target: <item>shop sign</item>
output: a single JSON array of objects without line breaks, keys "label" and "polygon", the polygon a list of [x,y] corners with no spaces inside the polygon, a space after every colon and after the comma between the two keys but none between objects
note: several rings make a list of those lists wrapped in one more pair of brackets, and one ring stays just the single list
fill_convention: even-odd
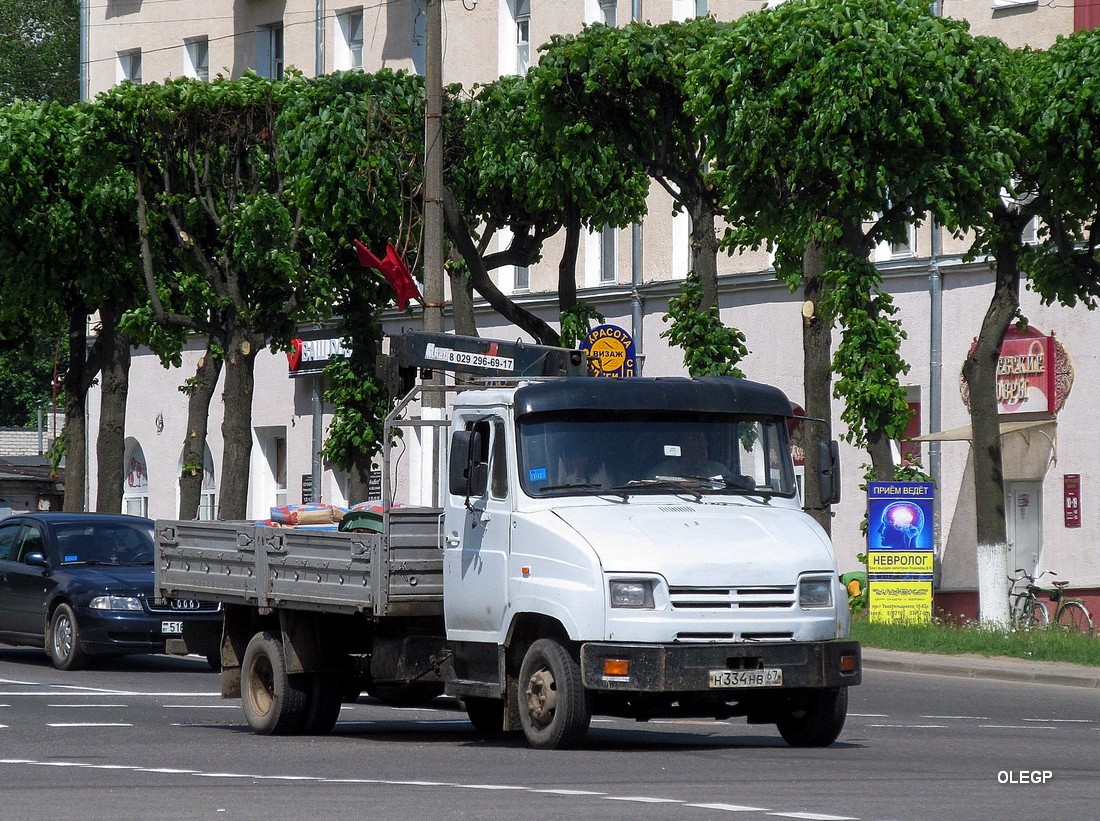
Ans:
[{"label": "shop sign", "polygon": [[871,482],[868,486],[868,550],[867,554],[869,619],[877,623],[930,623],[932,614],[932,584],[934,564],[933,521],[934,486],[930,483],[908,482]]},{"label": "shop sign", "polygon": [[604,324],[593,328],[579,346],[586,352],[590,374],[594,376],[616,378],[637,376],[637,360],[635,343],[629,332],[617,326]]},{"label": "shop sign", "polygon": [[345,358],[350,356],[350,351],[340,337],[330,338],[299,338],[292,340],[291,350],[287,352],[289,374],[291,378],[310,374],[320,373],[333,357]]},{"label": "shop sign", "polygon": [[[1053,416],[1061,409],[1072,385],[1073,373],[1065,349],[1053,335],[1047,335],[1029,326],[1022,330],[1013,325],[1005,335],[997,362],[996,386],[998,411],[1002,416],[1028,413],[1041,413]],[[969,391],[965,380],[961,380],[963,399],[969,409]]]},{"label": "shop sign", "polygon": [[1069,528],[1081,528],[1081,499],[1080,474],[1064,474],[1064,527]]}]

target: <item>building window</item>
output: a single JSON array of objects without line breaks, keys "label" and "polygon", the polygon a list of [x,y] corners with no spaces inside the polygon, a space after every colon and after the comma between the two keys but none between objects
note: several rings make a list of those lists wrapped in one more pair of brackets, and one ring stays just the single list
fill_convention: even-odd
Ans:
[{"label": "building window", "polygon": [[1038,217],[1032,217],[1023,229],[1021,233],[1021,240],[1024,245],[1039,245],[1038,224]]},{"label": "building window", "polygon": [[210,521],[215,519],[216,483],[211,454],[208,447],[204,445],[204,463],[198,515],[198,520]]},{"label": "building window", "polygon": [[599,280],[601,284],[615,282],[617,278],[617,256],[616,252],[617,230],[611,226],[604,226],[600,233],[600,257]]},{"label": "building window", "polygon": [[363,13],[361,9],[344,13],[337,16],[337,45],[334,57],[335,69],[340,70],[361,70],[363,66]]},{"label": "building window", "polygon": [[414,72],[422,76],[426,74],[427,17],[426,0],[413,0],[412,39],[412,59]]},{"label": "building window", "polygon": [[127,51],[118,53],[117,74],[117,78],[118,82],[129,81],[138,84],[142,84],[142,53],[140,49]]},{"label": "building window", "polygon": [[257,70],[260,75],[272,79],[279,80],[283,78],[284,60],[284,30],[281,24],[258,28],[256,45],[257,55]]},{"label": "building window", "polygon": [[890,243],[890,258],[900,258],[911,257],[915,255],[916,243],[916,230],[914,224],[910,223],[905,226],[905,235],[903,241]]},{"label": "building window", "polygon": [[709,0],[695,0],[695,17],[705,17],[709,12]]},{"label": "building window", "polygon": [[530,266],[514,266],[514,272],[513,291],[528,291],[530,288]]},{"label": "building window", "polygon": [[516,39],[516,72],[520,75],[525,75],[530,67],[530,25],[531,19],[530,0],[511,0],[514,4],[514,12]]},{"label": "building window", "polygon": [[672,0],[672,19],[677,20],[687,20],[696,17],[705,17],[709,12],[709,0]]},{"label": "building window", "polygon": [[599,0],[600,21],[611,28],[617,26],[617,0]]},{"label": "building window", "polygon": [[142,448],[136,440],[127,439],[124,460],[125,469],[123,479],[123,497],[122,512],[131,515],[148,516],[149,489],[147,465]]},{"label": "building window", "polygon": [[209,41],[207,37],[185,41],[185,63],[184,72],[186,76],[205,82],[209,81]]},{"label": "building window", "polygon": [[[921,435],[921,404],[918,388],[908,388],[910,394],[908,405],[912,414],[903,433],[899,448],[899,465],[908,466],[921,463],[921,443],[912,440]],[[918,396],[913,396],[915,391]]]}]

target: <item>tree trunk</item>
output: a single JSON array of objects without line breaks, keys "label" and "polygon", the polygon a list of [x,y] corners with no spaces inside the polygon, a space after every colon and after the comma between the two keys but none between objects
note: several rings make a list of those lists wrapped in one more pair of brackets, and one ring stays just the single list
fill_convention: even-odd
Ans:
[{"label": "tree trunk", "polygon": [[125,429],[131,350],[130,339],[117,331],[121,313],[112,306],[103,306],[100,310],[101,322],[96,343],[101,352],[101,407],[96,451],[97,459],[97,478],[96,511],[118,513],[122,511],[124,487],[122,479],[125,468]]},{"label": "tree trunk", "polygon": [[81,311],[69,310],[69,356],[64,379],[66,392],[64,441],[65,445],[65,488],[63,511],[83,512],[86,506],[87,464],[87,432],[85,414],[87,395],[87,384],[94,374],[88,374],[87,349],[87,315]]},{"label": "tree trunk", "polygon": [[872,469],[876,481],[894,481],[896,472],[893,454],[891,447],[891,441],[884,431],[883,430],[868,431],[868,452],[871,459]]},{"label": "tree trunk", "polygon": [[[466,270],[459,266],[449,266],[447,270],[450,282],[451,300],[455,333],[459,335],[470,336],[478,336],[474,314],[472,294]],[[452,260],[463,261],[452,243],[450,256]]]},{"label": "tree trunk", "polygon": [[229,334],[229,342],[226,352],[224,391],[223,395],[224,415],[222,426],[223,460],[219,483],[219,505],[218,520],[239,520],[247,517],[247,510],[252,439],[252,411],[255,357],[266,341],[236,318]]},{"label": "tree trunk", "polygon": [[580,216],[575,203],[570,202],[567,207],[564,221],[565,231],[565,246],[558,267],[558,290],[559,316],[577,307],[577,257],[579,252],[581,228]]},{"label": "tree trunk", "polygon": [[717,260],[719,246],[715,230],[715,214],[705,195],[701,193],[689,201],[687,205],[691,221],[691,234],[690,238],[692,270],[699,276],[702,292],[698,308],[699,312],[705,312],[712,307],[718,307]]},{"label": "tree trunk", "polygon": [[[978,337],[963,366],[963,377],[968,390],[971,416],[980,604],[980,617],[983,622],[1006,622],[1008,615],[1005,591],[1008,553],[1003,470],[996,390],[996,378],[999,356],[1005,333],[1018,312],[1020,275],[1018,269],[1018,253],[1015,243],[1007,239],[997,243],[994,293],[984,318]],[[1018,215],[1003,207],[998,207],[994,216],[999,222],[1019,219]],[[1014,231],[1018,241],[1019,227]]]},{"label": "tree trunk", "polygon": [[201,498],[204,473],[205,449],[209,420],[209,409],[222,368],[221,357],[212,353],[212,346],[208,341],[207,350],[198,363],[194,377],[188,390],[188,406],[187,433],[183,448],[182,465],[179,479],[180,493],[179,519],[188,520],[197,519]]},{"label": "tree trunk", "polygon": [[529,334],[540,344],[555,345],[560,344],[560,335],[542,319],[523,308],[503,294],[491,279],[472,239],[468,228],[449,190],[444,186],[443,199],[444,215],[448,231],[458,250],[470,269],[474,289],[483,296],[496,312]]},{"label": "tree trunk", "polygon": [[832,388],[831,343],[832,318],[824,309],[822,302],[826,287],[824,251],[821,245],[810,242],[803,252],[803,297],[812,308],[812,313],[803,311],[803,326],[805,411],[807,416],[824,420],[824,424],[817,422],[803,424],[804,460],[804,508],[827,532],[831,534],[831,513],[829,507],[820,504],[818,442],[831,440],[831,398]]}]

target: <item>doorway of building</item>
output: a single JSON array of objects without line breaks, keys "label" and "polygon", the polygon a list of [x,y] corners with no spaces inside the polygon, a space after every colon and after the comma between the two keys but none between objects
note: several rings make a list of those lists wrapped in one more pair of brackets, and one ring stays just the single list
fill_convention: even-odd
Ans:
[{"label": "doorway of building", "polygon": [[1036,576],[1042,547],[1042,483],[1037,481],[1016,481],[1006,483],[1006,524],[1007,536],[1010,546],[1010,572],[1014,572],[1016,568],[1022,568],[1031,576]]}]

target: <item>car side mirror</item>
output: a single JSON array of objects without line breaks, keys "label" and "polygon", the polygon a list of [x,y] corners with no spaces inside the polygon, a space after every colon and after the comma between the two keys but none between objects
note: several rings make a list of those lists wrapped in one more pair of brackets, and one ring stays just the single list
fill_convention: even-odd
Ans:
[{"label": "car side mirror", "polygon": [[485,494],[488,484],[488,464],[480,459],[483,451],[481,432],[472,430],[462,430],[453,432],[449,460],[449,494],[471,498],[479,498]]},{"label": "car side mirror", "polygon": [[839,503],[841,499],[839,445],[836,440],[818,442],[819,501],[821,506],[825,506]]},{"label": "car side mirror", "polygon": [[49,563],[44,554],[37,552],[29,552],[24,557],[23,562],[28,565],[48,569],[49,567]]}]

